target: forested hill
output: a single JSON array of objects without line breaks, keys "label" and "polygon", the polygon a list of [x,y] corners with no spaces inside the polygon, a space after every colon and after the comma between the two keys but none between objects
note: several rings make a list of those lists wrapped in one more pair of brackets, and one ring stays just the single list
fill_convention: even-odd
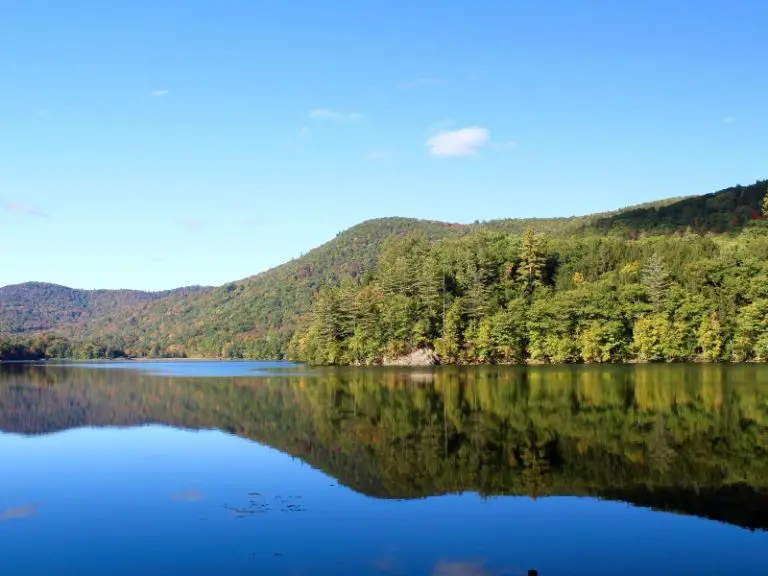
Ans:
[{"label": "forested hill", "polygon": [[175,290],[158,292],[148,292],[133,290],[79,290],[53,284],[34,282],[0,287],[0,333],[18,333],[41,332],[71,326],[81,326],[90,319],[112,314],[135,307],[142,303],[167,297],[202,292],[207,289],[197,287],[183,288]]},{"label": "forested hill", "polygon": [[686,199],[659,207],[639,208],[589,220],[589,234],[540,234],[530,227],[523,235],[499,233],[492,226],[461,237],[432,242],[416,235],[387,243],[375,270],[361,283],[347,282],[336,288],[325,287],[316,298],[308,324],[297,331],[289,347],[289,358],[312,364],[373,364],[408,361],[460,364],[491,363],[575,363],[681,361],[768,361],[768,196],[763,182],[749,188],[736,188],[705,197]]},{"label": "forested hill", "polygon": [[[9,299],[6,292],[0,291],[0,332],[22,331],[54,331],[75,340],[97,340],[105,345],[95,349],[123,350],[127,355],[277,358],[283,357],[297,328],[305,329],[312,321],[311,309],[321,288],[339,285],[342,279],[357,285],[373,285],[381,251],[395,239],[416,235],[428,244],[471,239],[492,233],[513,238],[529,229],[558,249],[544,253],[547,275],[544,287],[550,291],[568,285],[565,276],[577,273],[591,282],[612,271],[617,244],[641,242],[646,239],[693,235],[720,246],[721,240],[738,238],[744,229],[753,234],[761,220],[766,181],[749,186],[738,186],[707,195],[664,200],[608,213],[568,218],[506,219],[468,224],[457,224],[402,218],[372,219],[338,234],[336,238],[283,265],[260,274],[213,289],[184,289],[164,295],[119,291],[84,294],[58,287],[51,296],[39,289],[24,302]],[[506,262],[495,262],[516,275],[520,263],[519,254],[505,253]],[[637,266],[643,266],[648,255],[636,245]],[[666,265],[677,266],[680,262],[679,253],[670,254]],[[574,252],[581,252],[584,261],[576,266]],[[487,279],[498,283],[497,270]],[[468,258],[485,257],[478,254],[466,254]],[[449,282],[459,280],[449,273]],[[595,238],[606,241],[594,245]],[[416,343],[409,337],[407,346]]]},{"label": "forested hill", "polygon": [[[334,239],[287,263],[257,275],[200,294],[185,294],[148,303],[120,314],[109,315],[98,319],[89,326],[88,334],[105,339],[137,356],[160,356],[249,357],[272,358],[282,357],[299,318],[309,312],[314,296],[322,286],[336,285],[342,277],[363,278],[374,266],[383,243],[390,237],[402,237],[418,232],[433,240],[464,233],[466,227],[454,224],[403,218],[384,218],[364,222],[338,234]],[[75,331],[68,334],[75,338],[82,336],[82,332]]]}]

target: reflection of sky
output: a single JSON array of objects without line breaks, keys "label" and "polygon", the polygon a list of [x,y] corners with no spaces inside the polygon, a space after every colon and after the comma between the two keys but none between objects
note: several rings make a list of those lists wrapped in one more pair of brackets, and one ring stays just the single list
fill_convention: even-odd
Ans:
[{"label": "reflection of sky", "polygon": [[66,364],[82,368],[96,368],[114,370],[139,370],[147,373],[166,376],[193,377],[229,377],[266,375],[273,374],[277,371],[296,370],[300,365],[288,362],[220,361],[202,361],[188,360],[186,361],[128,361],[106,362],[89,362]]},{"label": "reflection of sky", "polygon": [[473,493],[403,502],[371,499],[338,486],[335,481],[300,462],[269,448],[218,432],[194,432],[154,426],[129,429],[82,429],[42,437],[0,436],[0,512],[34,506],[35,513],[12,522],[0,522],[0,565],[6,574],[186,574],[242,573],[267,574],[462,574],[518,574],[535,567],[542,576],[558,574],[768,574],[765,552],[768,536],[714,522],[582,498],[494,498],[484,502]]}]

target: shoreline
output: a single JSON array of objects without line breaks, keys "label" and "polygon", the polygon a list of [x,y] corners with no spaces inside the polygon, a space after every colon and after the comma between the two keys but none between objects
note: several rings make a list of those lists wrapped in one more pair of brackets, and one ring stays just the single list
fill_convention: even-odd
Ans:
[{"label": "shoreline", "polygon": [[210,358],[201,357],[189,358],[174,358],[126,358],[104,359],[72,359],[62,358],[15,360],[0,360],[0,364],[116,364],[149,363],[244,363],[285,364],[315,368],[337,369],[342,368],[367,369],[396,369],[401,368],[424,369],[447,368],[471,368],[486,367],[507,368],[548,367],[552,368],[573,367],[605,367],[644,366],[691,366],[718,365],[727,366],[768,364],[766,360],[721,361],[713,362],[694,359],[680,362],[656,362],[638,361],[594,363],[577,362],[565,363],[530,362],[510,363],[448,363],[426,364],[338,364],[318,365],[286,360]]}]

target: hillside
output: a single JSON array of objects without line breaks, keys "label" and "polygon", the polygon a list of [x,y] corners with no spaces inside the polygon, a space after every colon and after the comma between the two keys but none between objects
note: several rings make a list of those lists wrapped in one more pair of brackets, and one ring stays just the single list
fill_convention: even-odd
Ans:
[{"label": "hillside", "polygon": [[79,290],[53,284],[34,282],[0,287],[0,333],[20,334],[34,332],[42,332],[72,326],[82,326],[91,319],[117,313],[150,301],[187,294],[205,292],[204,288],[194,287],[158,292],[148,292],[133,290]]},{"label": "hillside", "polygon": [[[592,280],[609,271],[607,251],[617,250],[616,243],[690,233],[703,237],[708,234],[730,239],[760,218],[766,182],[758,182],[750,186],[738,186],[701,196],[669,199],[607,213],[568,218],[506,219],[463,225],[403,218],[372,219],[338,234],[336,238],[294,260],[260,274],[213,289],[184,289],[160,295],[129,291],[84,293],[58,287],[24,291],[26,298],[12,297],[15,286],[0,290],[0,332],[54,331],[74,340],[97,339],[132,356],[283,357],[297,328],[304,330],[312,320],[310,313],[321,287],[336,286],[345,277],[355,285],[372,284],[382,248],[393,239],[416,235],[428,243],[495,234],[510,236],[510,241],[530,229],[560,247],[547,255],[548,283],[564,287],[564,274],[578,271]],[[519,264],[518,255],[507,254],[503,263],[511,271]],[[590,255],[579,265],[574,250]],[[597,238],[608,240],[596,248],[588,240]]]},{"label": "hillside", "polygon": [[762,217],[768,216],[765,182],[746,188],[737,187],[709,195],[549,225],[549,234],[537,233],[532,226],[523,235],[506,233],[503,223],[493,223],[468,234],[431,243],[417,236],[390,242],[380,254],[378,265],[361,284],[325,288],[318,294],[307,324],[299,328],[288,349],[288,358],[315,365],[413,363],[483,364],[768,361],[768,227]]},{"label": "hillside", "polygon": [[[95,320],[88,328],[89,334],[110,338],[114,337],[135,355],[167,355],[276,357],[281,355],[295,328],[298,317],[310,310],[313,296],[322,286],[335,284],[345,275],[362,279],[366,272],[372,269],[382,245],[388,237],[400,237],[419,231],[432,240],[463,233],[465,227],[445,223],[402,218],[385,218],[364,222],[339,234],[332,240],[296,259],[258,275],[224,285],[214,290],[197,294],[184,294],[148,303],[120,314],[111,314]],[[68,332],[71,337],[82,336],[82,331]]]}]

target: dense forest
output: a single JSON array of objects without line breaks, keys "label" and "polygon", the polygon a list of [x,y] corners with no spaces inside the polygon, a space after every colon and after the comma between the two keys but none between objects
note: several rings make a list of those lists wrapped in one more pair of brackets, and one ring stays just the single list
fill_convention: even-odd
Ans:
[{"label": "dense forest", "polygon": [[82,327],[91,319],[111,315],[134,308],[147,302],[194,293],[205,292],[209,288],[189,287],[166,291],[152,292],[133,290],[79,290],[53,284],[34,282],[0,287],[0,334],[19,334],[38,333],[66,327]]},{"label": "dense forest", "polygon": [[[24,289],[25,298],[8,299],[8,287],[0,292],[0,350],[13,347],[18,358],[25,348],[51,358],[62,354],[62,337],[78,357],[133,357],[292,358],[318,364],[379,363],[417,349],[432,350],[442,362],[472,363],[762,360],[766,358],[765,314],[766,232],[763,215],[766,181],[700,196],[662,201],[609,213],[570,218],[500,220],[463,225],[401,218],[370,220],[339,234],[335,239],[273,270],[213,289],[183,289],[158,297],[100,292],[101,305],[82,304],[78,293],[73,302]],[[46,332],[56,334],[56,345],[48,352],[49,337],[40,338]]]},{"label": "dense forest", "polygon": [[[364,279],[344,278],[338,287],[321,289],[307,324],[295,333],[288,351],[289,358],[313,364],[381,364],[420,349],[434,351],[434,362],[464,364],[489,363],[573,363],[717,361],[765,361],[768,357],[768,223],[757,215],[738,234],[701,234],[690,228],[670,234],[637,233],[626,236],[548,236],[529,229],[522,236],[485,230],[433,242],[418,233],[386,242],[374,272]],[[764,196],[763,210],[768,216],[768,196]]]},{"label": "dense forest", "polygon": [[218,429],[263,443],[299,458],[359,492],[378,498],[414,498],[472,490],[485,496],[524,495],[536,498],[554,495],[577,495],[607,498],[724,521],[750,528],[768,529],[765,511],[768,501],[768,367],[753,365],[462,367],[444,367],[421,370],[297,369],[264,376],[207,379],[158,376],[135,370],[98,370],[69,366],[6,365],[0,369],[0,431],[36,435],[82,426],[133,426],[157,423],[188,429]]},{"label": "dense forest", "polygon": [[111,340],[102,340],[89,338],[81,340],[72,340],[56,335],[44,334],[39,336],[13,337],[0,337],[0,361],[35,361],[53,359],[74,359],[81,360],[100,359],[111,360],[125,357],[126,353],[122,348],[113,344]]}]

